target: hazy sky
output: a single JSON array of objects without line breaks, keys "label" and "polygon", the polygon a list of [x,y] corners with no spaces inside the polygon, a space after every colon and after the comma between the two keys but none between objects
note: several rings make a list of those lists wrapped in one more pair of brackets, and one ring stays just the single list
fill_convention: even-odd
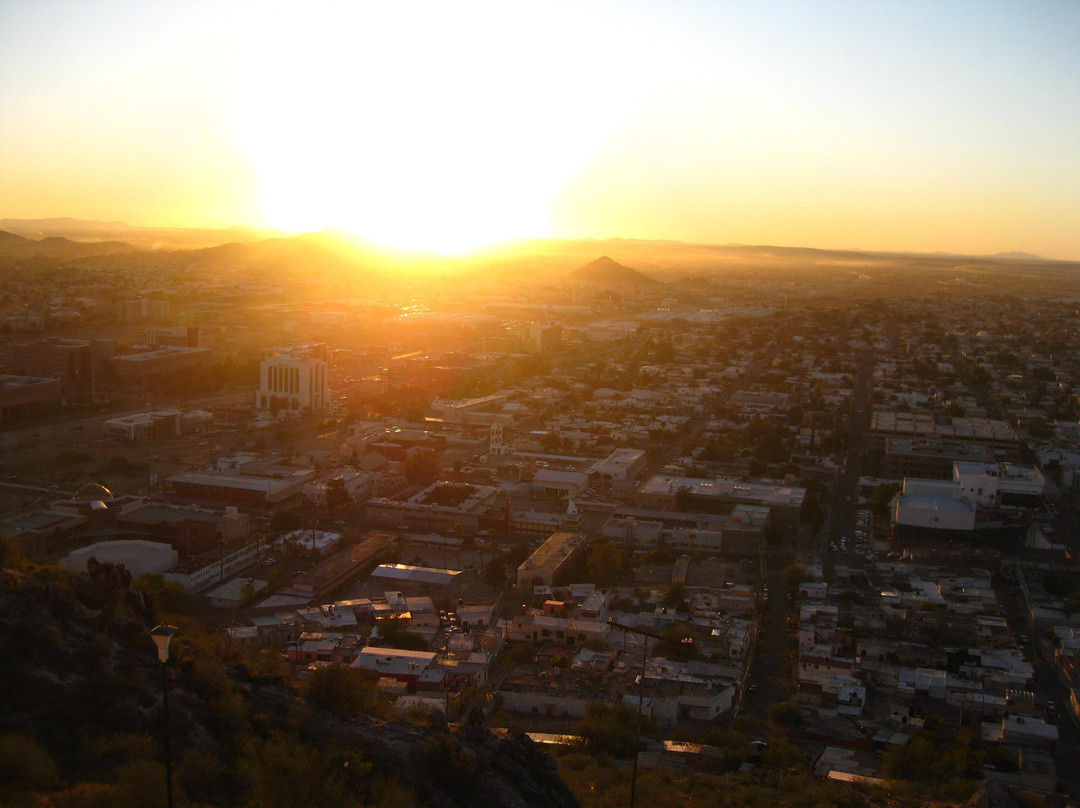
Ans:
[{"label": "hazy sky", "polygon": [[517,236],[611,236],[827,247],[984,253],[1017,250],[1080,260],[1080,3],[1060,1],[691,2],[619,0],[615,2],[319,2],[0,0],[0,218],[71,216],[150,225],[268,225],[303,231],[336,225],[385,243],[451,249]]}]

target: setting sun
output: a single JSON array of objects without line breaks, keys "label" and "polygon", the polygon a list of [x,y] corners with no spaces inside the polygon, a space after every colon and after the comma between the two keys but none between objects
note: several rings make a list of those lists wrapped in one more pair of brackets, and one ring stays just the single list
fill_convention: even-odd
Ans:
[{"label": "setting sun", "polygon": [[271,225],[292,230],[313,230],[335,224],[381,243],[449,252],[511,237],[549,234],[551,205],[618,119],[625,97],[605,75],[616,67],[584,34],[557,27],[555,17],[496,4],[470,20],[484,20],[484,26],[461,26],[459,8],[444,4],[425,6],[421,19],[401,5],[351,7],[307,14],[301,19],[278,20],[267,26],[250,52],[243,55],[233,89],[232,122],[238,149],[251,163],[265,220]]}]

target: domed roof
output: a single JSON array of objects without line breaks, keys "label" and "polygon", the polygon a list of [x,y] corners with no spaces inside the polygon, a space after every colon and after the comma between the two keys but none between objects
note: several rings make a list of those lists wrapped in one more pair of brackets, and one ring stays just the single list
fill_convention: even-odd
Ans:
[{"label": "domed roof", "polygon": [[76,492],[72,499],[78,502],[87,502],[113,499],[113,495],[107,488],[100,484],[96,483],[88,483],[81,486]]}]

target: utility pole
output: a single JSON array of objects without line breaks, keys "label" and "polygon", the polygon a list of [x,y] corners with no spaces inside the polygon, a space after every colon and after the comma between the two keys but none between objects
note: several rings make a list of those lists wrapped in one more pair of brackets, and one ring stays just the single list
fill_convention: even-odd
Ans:
[{"label": "utility pole", "polygon": [[[608,618],[608,625],[612,628],[618,629],[624,632],[624,648],[626,635],[631,633],[642,636],[642,660],[639,681],[639,699],[632,767],[631,791],[629,804],[629,808],[634,808],[636,795],[636,786],[640,748],[646,662],[648,658],[648,639],[663,640],[669,639],[660,635],[641,629],[631,627],[617,622],[612,618]],[[685,638],[682,642],[692,647],[692,640]]]}]

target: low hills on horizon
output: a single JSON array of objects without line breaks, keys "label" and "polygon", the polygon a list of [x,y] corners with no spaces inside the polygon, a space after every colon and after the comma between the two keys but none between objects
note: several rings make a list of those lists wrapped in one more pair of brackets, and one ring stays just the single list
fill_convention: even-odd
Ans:
[{"label": "low hills on horizon", "polygon": [[322,275],[363,282],[392,285],[446,280],[483,286],[504,281],[520,283],[525,272],[530,284],[569,283],[588,287],[639,292],[730,272],[809,271],[840,273],[896,272],[911,269],[950,271],[986,270],[1080,270],[1080,262],[1054,261],[1023,253],[1005,253],[993,256],[884,252],[734,244],[718,245],[636,239],[522,239],[489,245],[456,255],[387,247],[335,228],[298,235],[246,228],[221,229],[149,228],[135,227],[122,223],[63,219],[0,219],[0,271],[31,267],[44,270],[50,262],[89,259],[103,267],[133,256],[152,257],[156,266],[231,271],[266,271],[298,279],[315,269]]}]

